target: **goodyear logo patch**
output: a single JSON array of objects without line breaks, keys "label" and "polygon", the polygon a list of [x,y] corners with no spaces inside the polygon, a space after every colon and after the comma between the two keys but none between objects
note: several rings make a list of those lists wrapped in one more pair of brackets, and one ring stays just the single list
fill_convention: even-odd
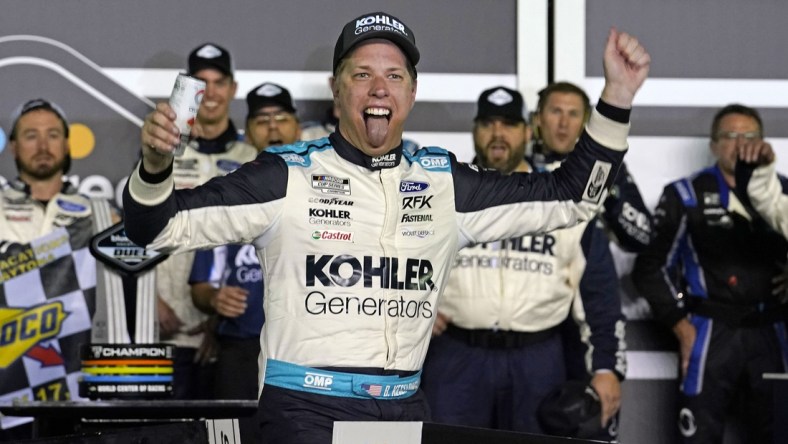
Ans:
[{"label": "goodyear logo patch", "polygon": [[0,368],[6,368],[22,356],[31,353],[33,358],[41,361],[43,365],[51,365],[62,364],[62,359],[58,360],[59,356],[50,356],[54,350],[40,347],[39,343],[58,336],[61,331],[63,323],[68,314],[65,310],[61,301],[55,301],[25,309],[9,308],[0,308]]}]

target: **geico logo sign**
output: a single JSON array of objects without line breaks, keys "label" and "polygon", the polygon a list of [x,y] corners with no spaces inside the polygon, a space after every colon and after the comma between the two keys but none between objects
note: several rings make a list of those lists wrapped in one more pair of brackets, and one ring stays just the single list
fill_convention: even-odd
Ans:
[{"label": "geico logo sign", "polygon": [[432,214],[412,214],[404,213],[401,219],[401,223],[425,222],[433,222]]},{"label": "geico logo sign", "polygon": [[344,241],[342,242],[353,242],[353,234],[355,233],[350,232],[330,230],[321,230],[312,232],[312,239],[317,240]]},{"label": "geico logo sign", "polygon": [[429,183],[410,181],[406,181],[402,180],[400,184],[400,193],[409,193],[425,191],[429,187]]},{"label": "geico logo sign", "polygon": [[326,209],[321,209],[309,208],[309,217],[319,217],[339,219],[350,219],[350,215],[349,211],[342,210]]},{"label": "geico logo sign", "polygon": [[368,16],[357,20],[355,34],[359,34],[368,31],[371,25],[384,25],[393,28],[406,35],[405,29],[404,25],[389,16],[383,15],[376,15],[372,16]]},{"label": "geico logo sign", "polygon": [[373,280],[377,288],[413,290],[435,290],[435,285],[431,279],[433,275],[433,268],[430,260],[409,258],[402,260],[395,257],[380,257],[364,256],[361,260],[351,255],[306,255],[306,265],[305,286],[314,288],[316,281],[325,287],[339,286],[344,287],[353,287],[363,279],[363,288],[373,288]]},{"label": "geico logo sign", "polygon": [[402,201],[402,209],[415,209],[432,208],[430,202],[434,195],[425,196],[421,195],[419,196],[412,196],[404,197]]},{"label": "geico logo sign", "polygon": [[249,267],[243,266],[236,269],[236,278],[239,283],[251,283],[262,282],[262,271],[259,267]]},{"label": "geico logo sign", "polygon": [[419,163],[426,169],[444,168],[448,166],[449,162],[448,158],[444,157],[435,157],[427,156],[429,157],[424,157],[419,160]]},{"label": "geico logo sign", "polygon": [[331,390],[331,386],[333,383],[333,377],[330,375],[325,375],[316,373],[306,372],[304,379],[303,387],[315,388],[323,390]]},{"label": "geico logo sign", "polygon": [[319,291],[311,291],[305,299],[305,308],[308,313],[314,315],[343,315],[386,316],[394,318],[424,318],[428,319],[433,317],[432,302],[428,300],[407,300],[400,294],[398,298],[383,298],[348,296],[338,296],[330,297]]},{"label": "geico logo sign", "polygon": [[239,267],[247,265],[255,265],[259,266],[259,260],[256,253],[254,246],[246,244],[242,246],[238,251],[235,257],[234,263],[236,267]]},{"label": "geico logo sign", "polygon": [[341,199],[333,197],[331,198],[309,198],[309,203],[315,203],[327,205],[353,206],[355,202],[348,200]]}]

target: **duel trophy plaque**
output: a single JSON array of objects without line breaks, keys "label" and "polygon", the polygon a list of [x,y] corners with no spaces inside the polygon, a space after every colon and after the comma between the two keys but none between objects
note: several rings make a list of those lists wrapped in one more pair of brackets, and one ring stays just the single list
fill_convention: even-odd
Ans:
[{"label": "duel trophy plaque", "polygon": [[[126,235],[124,223],[120,222],[110,226],[93,237],[90,244],[90,251],[97,260],[96,289],[96,306],[91,333],[91,343],[82,345],[80,351],[81,366],[83,375],[79,384],[79,395],[91,399],[136,399],[167,398],[173,394],[173,345],[158,343],[159,337],[156,305],[155,266],[168,256],[133,244]],[[136,295],[124,294],[124,288],[129,289],[136,280]]]}]

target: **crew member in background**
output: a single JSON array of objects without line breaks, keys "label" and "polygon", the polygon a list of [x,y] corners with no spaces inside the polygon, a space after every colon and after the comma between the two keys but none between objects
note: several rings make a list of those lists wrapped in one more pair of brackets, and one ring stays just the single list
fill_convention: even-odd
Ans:
[{"label": "crew member in background", "polygon": [[[69,128],[64,111],[56,104],[43,99],[34,99],[21,104],[12,115],[8,146],[17,168],[18,177],[0,189],[0,253],[14,252],[20,247],[61,227],[67,229],[70,245],[87,247],[91,238],[95,233],[91,200],[86,196],[81,195],[73,185],[64,179],[72,163],[69,149]],[[0,393],[4,402],[24,392],[30,394],[33,390],[20,390],[32,384],[30,373],[40,381],[50,382],[53,368],[41,370],[43,375],[35,374],[40,364],[32,364],[29,370],[24,358],[20,356],[0,369]],[[46,301],[40,287],[38,292],[18,294],[6,294],[0,290],[0,308],[20,310]],[[32,437],[32,417],[28,423],[0,431],[0,441],[14,442]],[[76,279],[73,261],[58,261],[57,270],[49,271],[63,280],[75,277],[69,284],[73,290],[81,288]],[[44,400],[36,396],[39,401],[66,400],[65,380],[61,379],[54,385],[62,389],[53,393],[46,391]],[[72,297],[69,301],[73,313],[88,312],[85,299]],[[89,341],[90,319],[85,327],[87,332],[82,339]],[[4,343],[4,353],[11,348],[14,344]],[[38,288],[28,281],[25,290]],[[68,351],[78,354],[78,348],[69,348]],[[62,352],[51,346],[57,357]],[[4,264],[4,275],[10,269]],[[68,365],[78,364],[78,359]]]},{"label": "crew member in background", "polygon": [[773,281],[785,269],[788,244],[784,235],[774,230],[746,201],[747,183],[738,183],[736,163],[738,156],[770,164],[768,154],[762,159],[753,153],[757,147],[764,148],[762,119],[756,109],[737,104],[722,107],[715,115],[711,127],[709,147],[716,159],[715,164],[665,187],[655,212],[655,236],[650,246],[638,256],[633,273],[637,288],[648,300],[656,317],[672,330],[679,342],[681,366],[679,429],[686,443],[722,443],[727,415],[733,413],[742,420],[747,434],[744,443],[772,443],[774,426],[773,393],[769,381],[763,378],[763,373],[783,373],[788,359],[788,338],[786,334],[786,314],[788,310],[784,295],[775,292]]},{"label": "crew member in background", "polygon": [[[192,299],[195,305],[206,314],[219,316],[216,331],[218,346],[213,394],[216,399],[257,399],[259,390],[258,377],[258,360],[260,352],[259,336],[264,322],[263,301],[264,285],[262,272],[253,244],[238,245],[234,244],[196,252],[189,282],[192,286]],[[264,83],[252,89],[247,95],[246,140],[260,151],[271,146],[288,145],[296,142],[300,133],[296,111],[291,95],[285,87],[271,83]],[[259,438],[254,417],[240,418],[240,430],[242,442],[258,442]]]},{"label": "crew member in background", "polygon": [[270,146],[289,145],[300,139],[301,129],[295,107],[290,92],[281,85],[266,82],[253,88],[246,96],[248,110],[245,133],[245,140],[260,152]]},{"label": "crew member in background", "polygon": [[[195,187],[216,176],[227,174],[246,162],[255,158],[258,152],[255,148],[240,141],[238,132],[229,117],[229,107],[237,89],[231,56],[225,48],[213,43],[205,43],[194,49],[188,56],[188,73],[206,82],[205,93],[198,111],[197,120],[203,130],[202,136],[190,142],[183,156],[174,158],[173,167],[174,187],[178,189]],[[205,334],[213,329],[208,317],[193,304],[188,284],[194,253],[183,253],[171,257],[157,267],[158,314],[162,341],[176,345],[174,363],[175,399],[208,399],[212,397],[213,366],[211,362],[215,356],[216,351],[211,334]]]},{"label": "crew member in background", "polygon": [[[620,381],[624,376],[623,324],[615,272],[605,233],[593,220],[589,223],[540,235],[524,236],[467,248],[459,252],[440,304],[423,372],[423,387],[430,403],[434,420],[442,423],[539,433],[546,433],[537,421],[537,408],[546,395],[566,381],[563,350],[559,326],[568,315],[574,296],[579,293],[587,307],[587,321],[590,326],[594,375],[590,384],[600,396],[603,412],[597,429],[601,432],[619,408],[621,393]],[[524,102],[520,93],[504,86],[485,90],[479,98],[473,133],[477,164],[484,168],[497,170],[504,174],[533,171],[523,156],[532,131],[524,119]]]}]

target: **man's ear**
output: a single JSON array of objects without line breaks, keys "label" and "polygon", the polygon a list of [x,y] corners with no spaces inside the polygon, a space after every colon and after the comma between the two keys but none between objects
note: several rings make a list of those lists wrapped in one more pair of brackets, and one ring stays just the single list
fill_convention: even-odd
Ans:
[{"label": "man's ear", "polygon": [[337,99],[338,93],[338,83],[337,78],[333,76],[329,78],[329,85],[332,92],[333,99]]},{"label": "man's ear", "polygon": [[412,101],[410,109],[411,110],[414,108],[415,104],[416,95],[417,89],[417,80],[413,78],[413,82],[411,96],[411,101]]}]

